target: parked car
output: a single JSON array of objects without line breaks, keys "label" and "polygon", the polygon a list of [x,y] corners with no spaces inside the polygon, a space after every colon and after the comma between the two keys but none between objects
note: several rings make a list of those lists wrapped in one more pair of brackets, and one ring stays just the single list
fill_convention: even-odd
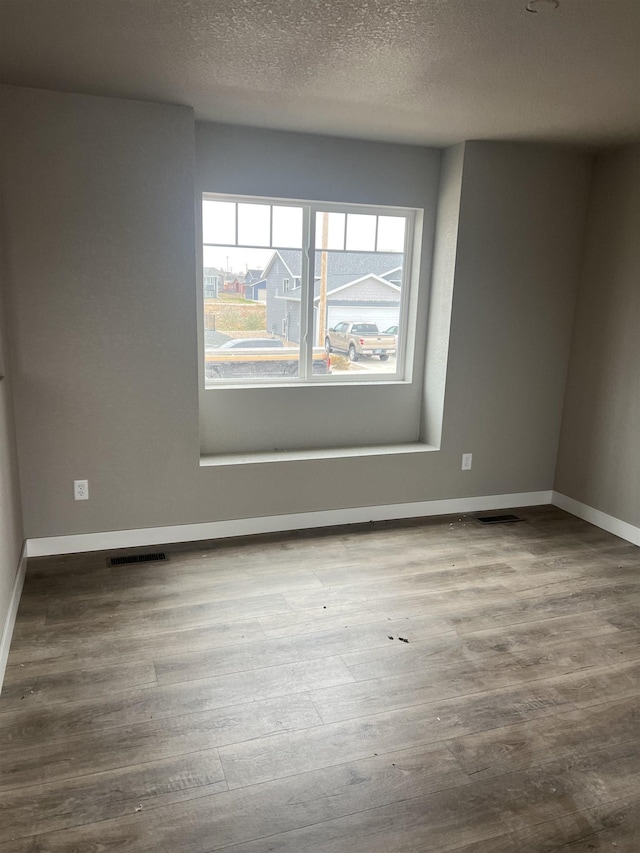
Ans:
[{"label": "parked car", "polygon": [[[245,379],[275,377],[289,377],[294,378],[299,375],[299,348],[279,346],[253,347],[227,347],[223,346],[205,350],[205,375],[208,380],[233,379]],[[329,355],[321,348],[313,349],[312,368],[314,375],[326,375],[331,373]],[[267,343],[273,344],[274,340]]]},{"label": "parked car", "polygon": [[384,334],[390,334],[394,336],[396,343],[396,354],[398,349],[398,345],[399,325],[393,325],[386,329]]},{"label": "parked car", "polygon": [[343,322],[326,331],[325,346],[326,352],[341,351],[347,353],[349,358],[353,362],[357,361],[359,357],[377,355],[381,361],[385,361],[396,352],[396,338],[393,334],[380,333],[375,323],[363,322]]}]

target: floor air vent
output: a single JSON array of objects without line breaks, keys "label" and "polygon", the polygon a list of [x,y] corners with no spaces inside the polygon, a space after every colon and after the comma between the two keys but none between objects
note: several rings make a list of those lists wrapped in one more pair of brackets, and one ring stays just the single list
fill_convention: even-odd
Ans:
[{"label": "floor air vent", "polygon": [[484,524],[511,523],[523,521],[523,519],[515,515],[509,514],[504,514],[502,515],[493,515],[480,517],[476,517],[477,521]]},{"label": "floor air vent", "polygon": [[107,566],[111,566],[158,561],[165,561],[168,559],[166,554],[163,552],[158,552],[158,553],[127,555],[109,558],[107,562]]}]

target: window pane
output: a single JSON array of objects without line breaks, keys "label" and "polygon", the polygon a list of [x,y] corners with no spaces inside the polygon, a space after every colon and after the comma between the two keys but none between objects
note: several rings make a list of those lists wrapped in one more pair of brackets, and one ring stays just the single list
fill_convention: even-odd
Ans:
[{"label": "window pane", "polygon": [[302,230],[303,212],[301,207],[295,207],[273,206],[272,210],[273,222],[272,246],[286,248],[302,248]]},{"label": "window pane", "polygon": [[349,252],[328,252],[316,251],[314,297],[314,345],[330,352],[330,374],[339,378],[346,376],[364,379],[396,373],[397,331],[401,310],[401,283],[403,260],[403,253]]},{"label": "window pane", "polygon": [[[227,384],[236,380],[258,379],[262,380],[296,378],[299,371],[301,250],[273,250],[237,249],[212,249],[204,260],[205,375],[208,382]],[[217,297],[211,282],[218,275]],[[215,260],[222,261],[221,268],[214,265]],[[284,286],[285,281],[289,282],[287,290]]]},{"label": "window pane", "polygon": [[404,217],[378,216],[378,223],[377,251],[382,252],[404,252],[405,228],[406,221]]},{"label": "window pane", "polygon": [[[336,209],[315,211],[300,200],[290,204],[269,199],[230,198],[208,194],[203,199],[203,265],[202,296],[204,305],[205,373],[208,385],[226,385],[237,382],[266,382],[337,377],[337,381],[393,380],[404,377],[406,349],[405,304],[410,282],[404,281],[404,240],[410,215],[392,208],[328,205]],[[306,238],[303,228],[305,210],[315,217],[316,242],[310,281],[302,281],[302,263]],[[300,368],[302,304],[310,310],[313,377]],[[399,345],[403,358],[398,367],[397,354]]]},{"label": "window pane", "polygon": [[270,215],[271,209],[269,205],[238,203],[238,245],[270,246]]},{"label": "window pane", "polygon": [[210,243],[235,244],[236,240],[235,227],[236,204],[232,202],[221,202],[204,199],[203,204],[203,242]]},{"label": "window pane", "polygon": [[347,219],[347,233],[346,246],[347,250],[358,251],[375,251],[376,215],[348,214]]},{"label": "window pane", "polygon": [[[316,215],[316,235],[315,242],[317,248],[325,248],[335,250],[343,250],[345,237],[345,224],[346,216],[342,213],[318,212]],[[324,241],[325,239],[325,227],[326,229],[326,245]]]}]

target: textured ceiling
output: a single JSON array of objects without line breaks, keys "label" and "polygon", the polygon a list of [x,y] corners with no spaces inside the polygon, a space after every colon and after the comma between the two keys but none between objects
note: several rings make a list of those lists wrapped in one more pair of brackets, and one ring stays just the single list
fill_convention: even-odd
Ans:
[{"label": "textured ceiling", "polygon": [[0,0],[0,79],[9,84],[186,104],[202,119],[386,140],[446,144],[472,138],[558,140],[603,145],[640,138],[640,0],[560,0],[557,10],[549,0],[533,0],[534,13],[527,11],[525,0],[101,0]]}]

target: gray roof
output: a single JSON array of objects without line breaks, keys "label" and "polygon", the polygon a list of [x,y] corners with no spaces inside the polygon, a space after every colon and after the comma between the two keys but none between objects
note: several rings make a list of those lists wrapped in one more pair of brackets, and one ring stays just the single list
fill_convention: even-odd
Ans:
[{"label": "gray roof", "polygon": [[[337,288],[361,278],[369,274],[374,274],[398,285],[400,284],[400,274],[383,275],[396,268],[401,267],[403,262],[403,253],[369,253],[327,252],[327,292],[331,292]],[[301,277],[301,252],[297,250],[277,250],[294,277]],[[316,252],[316,281],[315,294],[319,293],[320,259],[320,252]]]},{"label": "gray roof", "polygon": [[246,281],[252,284],[262,280],[263,278],[261,269],[251,268],[247,269],[246,276]]}]

